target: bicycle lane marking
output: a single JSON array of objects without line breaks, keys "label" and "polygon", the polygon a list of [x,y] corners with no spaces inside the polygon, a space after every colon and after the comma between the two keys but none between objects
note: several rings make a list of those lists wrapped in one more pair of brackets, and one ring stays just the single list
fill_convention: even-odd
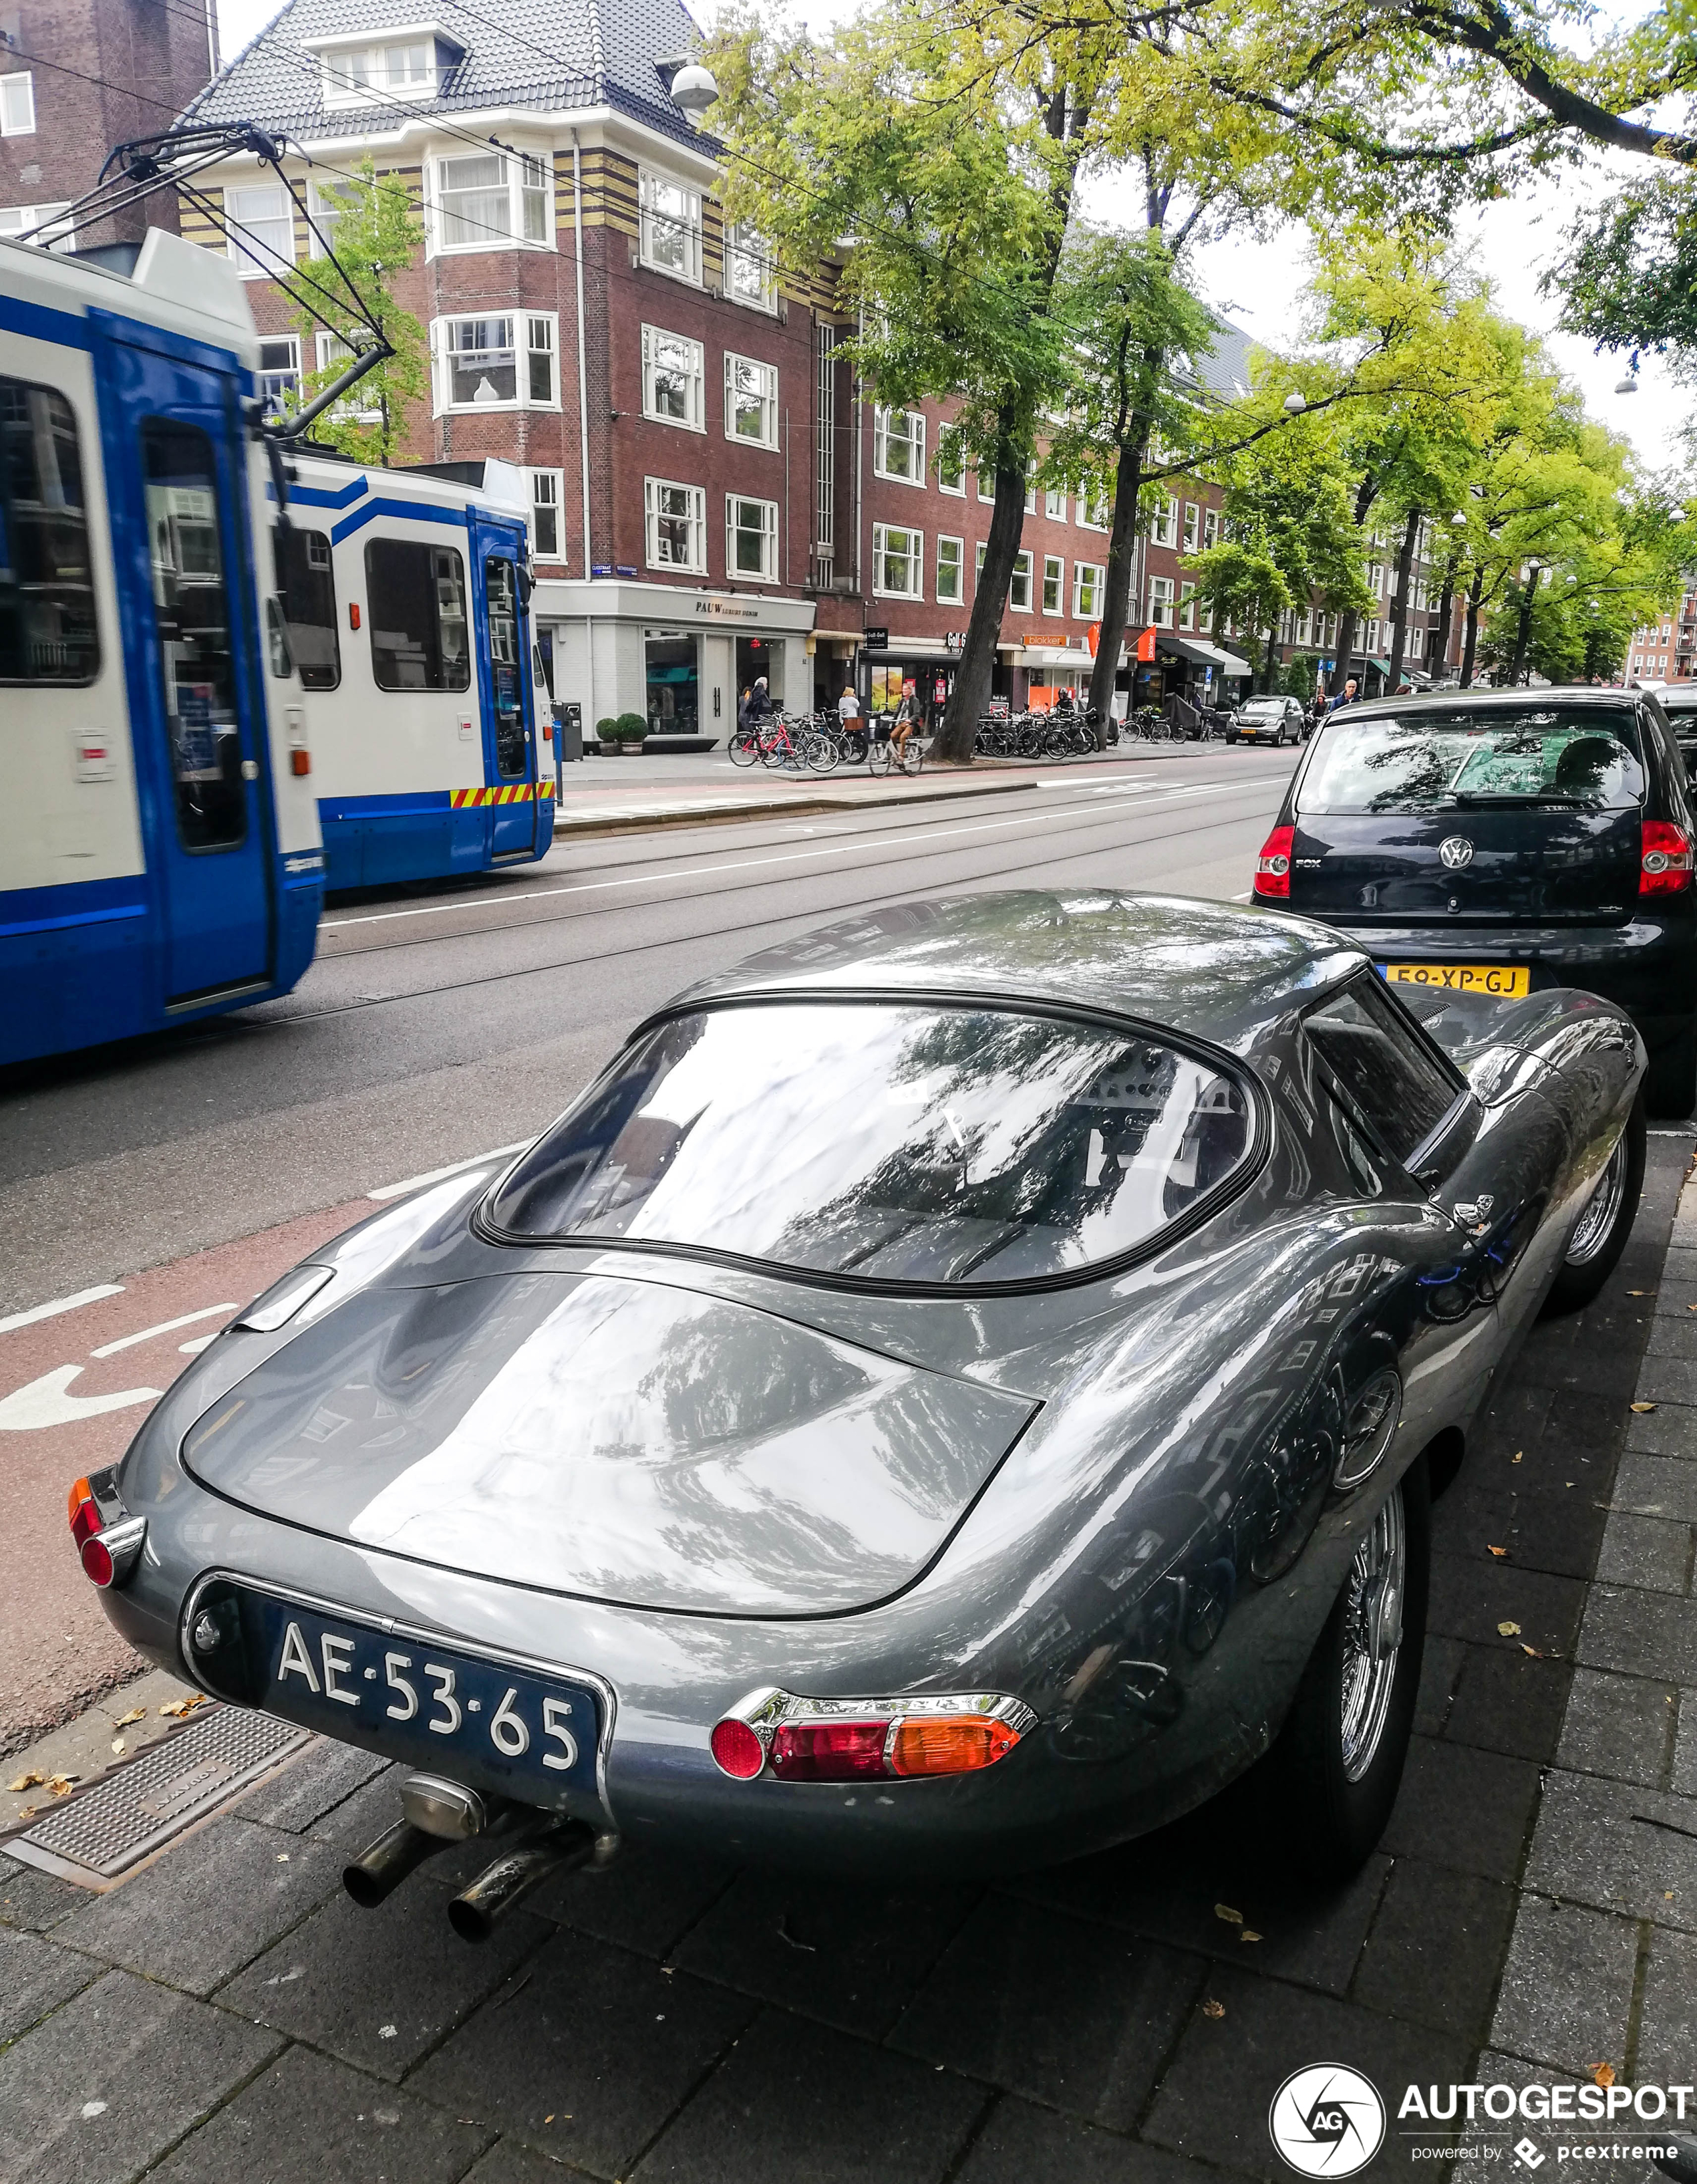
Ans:
[{"label": "bicycle lane marking", "polygon": [[[939,840],[952,840],[970,834],[1054,822],[1060,813],[1049,808],[1038,812],[876,837],[856,835],[836,846],[826,845],[676,870],[645,872],[517,894],[510,893],[364,915],[322,923],[321,934],[373,924],[491,908],[507,909],[518,904],[639,886],[670,883],[744,870],[843,855],[848,853]],[[1164,791],[1123,791],[1127,804],[1139,811],[1195,797],[1240,794],[1260,783],[1246,780],[1230,783],[1200,784]]]}]

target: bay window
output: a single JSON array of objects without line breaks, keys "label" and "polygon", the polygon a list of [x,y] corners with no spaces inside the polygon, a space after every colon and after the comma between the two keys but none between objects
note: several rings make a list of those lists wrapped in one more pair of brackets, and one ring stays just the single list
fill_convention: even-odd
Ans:
[{"label": "bay window", "polygon": [[551,162],[545,157],[493,153],[443,158],[436,162],[436,248],[443,253],[501,248],[510,245],[552,248]]},{"label": "bay window", "polygon": [[462,410],[559,407],[556,360],[557,324],[554,314],[502,314],[439,319],[431,324],[437,415]]}]

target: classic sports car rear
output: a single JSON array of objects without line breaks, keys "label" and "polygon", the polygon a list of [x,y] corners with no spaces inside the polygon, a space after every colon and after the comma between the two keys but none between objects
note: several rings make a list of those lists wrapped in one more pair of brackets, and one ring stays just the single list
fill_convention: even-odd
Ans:
[{"label": "classic sports car rear", "polygon": [[149,1419],[123,1464],[73,1497],[84,1557],[125,1636],[206,1688],[407,1763],[406,1819],[349,1878],[368,1901],[444,1837],[486,1829],[515,1847],[458,1921],[467,1932],[550,1863],[615,1839],[686,1841],[739,1856],[905,1869],[1036,1864],[1124,1838],[1188,1809],[1266,1754],[1268,1793],[1334,1868],[1366,1855],[1395,1795],[1420,1668],[1429,1485],[1449,1474],[1499,1364],[1552,1291],[1570,1305],[1597,1288],[1629,1229],[1642,1170],[1641,1044],[1620,1011],[1577,992],[1510,1002],[1422,995],[1423,1027],[1338,933],[1289,916],[1191,901],[1086,893],[983,896],[910,905],[814,933],[692,992],[637,1031],[597,1083],[520,1159],[437,1183],[318,1252],[196,1360]]}]

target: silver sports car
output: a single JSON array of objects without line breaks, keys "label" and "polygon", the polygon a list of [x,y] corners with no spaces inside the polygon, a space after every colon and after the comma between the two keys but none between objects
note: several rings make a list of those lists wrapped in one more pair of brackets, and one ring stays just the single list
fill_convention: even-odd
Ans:
[{"label": "silver sports car", "polygon": [[1453,1474],[1493,1379],[1535,1314],[1594,1294],[1631,1228],[1644,1163],[1640,1040],[1617,1008],[1571,989],[1505,1001],[1391,986],[1337,933],[1288,915],[1188,900],[1084,892],[922,901],[820,930],[693,989],[642,1026],[592,1086],[523,1155],[442,1180],[349,1232],[265,1294],[185,1372],[117,1468],[76,1487],[72,1529],[114,1624],[142,1652],[231,1702],[264,1708],[405,1763],[398,1823],[348,1874],[367,1903],[444,1841],[487,1832],[492,1864],[451,1913],[473,1936],[547,1870],[630,1842],[687,1842],[743,1858],[949,1870],[1052,1861],[1156,1827],[1260,1763],[1266,1812],[1333,1871],[1364,1858],[1390,1808],[1408,1739],[1425,1626],[1429,1496]]}]

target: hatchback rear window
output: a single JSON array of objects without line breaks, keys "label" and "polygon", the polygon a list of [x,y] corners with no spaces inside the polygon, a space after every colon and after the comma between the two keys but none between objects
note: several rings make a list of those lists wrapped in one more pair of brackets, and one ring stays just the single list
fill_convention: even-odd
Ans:
[{"label": "hatchback rear window", "polygon": [[1427,709],[1394,716],[1333,716],[1322,731],[1297,800],[1302,812],[1338,814],[1540,805],[1626,811],[1643,804],[1644,780],[1636,720],[1628,710],[1554,705],[1522,710]]},{"label": "hatchback rear window", "polygon": [[1245,1089],[1211,1063],[1165,1043],[1073,1021],[998,1011],[926,1006],[781,1003],[693,1012],[663,1022],[639,1039],[498,1185],[487,1208],[493,1227],[512,1237],[698,1246],[786,1268],[882,1282],[970,1285],[1042,1279],[1121,1256],[1155,1238],[1246,1162],[1254,1134]]}]

